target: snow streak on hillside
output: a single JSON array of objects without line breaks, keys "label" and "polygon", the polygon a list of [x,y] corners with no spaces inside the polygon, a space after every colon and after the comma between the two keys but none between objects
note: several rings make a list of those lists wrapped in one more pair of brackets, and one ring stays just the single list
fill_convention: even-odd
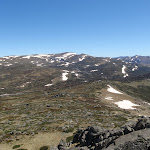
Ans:
[{"label": "snow streak on hillside", "polygon": [[110,87],[106,90],[109,92],[117,94],[122,94],[122,93],[113,88],[109,85],[106,86]]},{"label": "snow streak on hillside", "polygon": [[68,80],[67,74],[68,76],[68,71],[67,70],[63,70],[64,72],[62,74],[62,81],[64,81]]},{"label": "snow streak on hillside", "polygon": [[122,69],[122,73],[125,75],[123,76],[125,79],[128,75],[125,71],[126,67],[127,66],[123,65]]}]

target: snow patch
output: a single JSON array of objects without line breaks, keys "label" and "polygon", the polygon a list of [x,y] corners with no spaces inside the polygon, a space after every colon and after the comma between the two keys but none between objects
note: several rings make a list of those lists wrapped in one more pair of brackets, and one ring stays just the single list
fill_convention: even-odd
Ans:
[{"label": "snow patch", "polygon": [[6,57],[1,57],[7,59],[8,59],[20,57],[21,56],[4,56]]},{"label": "snow patch", "polygon": [[30,82],[26,82],[26,84],[32,83]]},{"label": "snow patch", "polygon": [[125,74],[126,72],[125,73],[126,66],[123,65],[122,69],[122,73]]},{"label": "snow patch", "polygon": [[51,59],[51,63],[54,63],[56,61],[52,60]]},{"label": "snow patch", "polygon": [[76,76],[77,77],[80,75],[77,73],[74,72],[76,71],[71,71],[72,74],[73,72]]},{"label": "snow patch", "polygon": [[30,59],[32,57],[29,55],[27,56],[21,57],[25,59]]},{"label": "snow patch", "polygon": [[12,66],[12,64],[7,64],[4,66]]},{"label": "snow patch", "polygon": [[69,71],[65,70],[64,71],[63,69],[64,73],[62,73],[62,81],[64,81],[68,80],[68,77],[67,76]]},{"label": "snow patch", "polygon": [[75,73],[76,77],[78,77],[80,75],[77,73]]},{"label": "snow patch", "polygon": [[138,69],[138,68],[139,67],[135,65],[135,67],[131,70],[134,71]]},{"label": "snow patch", "polygon": [[80,57],[79,60],[79,61],[83,61],[86,57],[88,55],[82,55],[81,59]]},{"label": "snow patch", "polygon": [[28,55],[21,58],[30,59],[32,57],[36,58],[45,59],[46,59],[47,62],[48,60],[48,58],[54,55],[52,54],[39,54],[35,55]]},{"label": "snow patch", "polygon": [[95,66],[100,66],[99,62],[98,64],[95,64]]},{"label": "snow patch", "polygon": [[47,57],[53,56],[50,54],[38,54],[36,55],[32,55],[32,57],[43,59],[47,59]]},{"label": "snow patch", "polygon": [[68,63],[67,61],[66,64],[64,64],[66,67],[70,65],[69,61]]},{"label": "snow patch", "polygon": [[61,55],[63,56],[55,57],[57,61],[61,61],[59,60],[63,59],[65,60],[72,57],[77,54],[75,53],[64,53],[66,54]]},{"label": "snow patch", "polygon": [[106,86],[110,87],[106,90],[109,92],[117,94],[124,94],[120,92],[113,88],[109,85]]},{"label": "snow patch", "polygon": [[38,67],[42,67],[44,65],[42,64],[37,64]]},{"label": "snow patch", "polygon": [[126,109],[137,109],[133,107],[136,106],[141,106],[136,104],[135,104],[128,100],[121,100],[123,101],[115,102],[116,106],[117,104],[119,108]]},{"label": "snow patch", "polygon": [[28,84],[32,82],[27,82],[23,84],[19,87],[25,88],[24,87]]},{"label": "snow patch", "polygon": [[22,88],[26,86],[24,85],[19,86],[22,87]]},{"label": "snow patch", "polygon": [[126,67],[127,66],[123,65],[122,69],[122,73],[125,75],[123,76],[125,79],[128,75],[125,71]]},{"label": "snow patch", "polygon": [[64,58],[69,57],[69,58],[77,54],[75,53],[67,53],[63,55]]},{"label": "snow patch", "polygon": [[108,60],[107,59],[103,59],[103,60],[108,62]]},{"label": "snow patch", "polygon": [[52,84],[45,84],[47,85],[44,85],[48,87],[54,85]]},{"label": "snow patch", "polygon": [[95,69],[97,70],[92,70],[89,72],[97,72],[99,70]]},{"label": "snow patch", "polygon": [[109,100],[113,100],[113,98],[111,97],[107,97],[104,99]]}]

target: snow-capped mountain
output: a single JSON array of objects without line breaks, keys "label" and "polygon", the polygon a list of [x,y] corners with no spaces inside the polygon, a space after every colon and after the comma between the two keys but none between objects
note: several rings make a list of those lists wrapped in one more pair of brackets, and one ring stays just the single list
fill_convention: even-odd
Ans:
[{"label": "snow-capped mountain", "polygon": [[0,69],[1,73],[0,78],[1,86],[0,88],[15,88],[16,90],[41,87],[52,87],[56,86],[61,82],[67,82],[71,84],[83,83],[84,82],[104,80],[131,80],[145,78],[150,78],[150,57],[148,56],[118,57],[120,58],[100,57],[95,57],[84,54],[79,54],[71,53],[65,52],[67,53],[51,54],[40,54],[20,56],[8,56],[0,58]]},{"label": "snow-capped mountain", "polygon": [[0,63],[1,61],[0,65],[3,66],[11,66],[17,64],[33,64],[39,66],[43,66],[56,64],[59,65],[59,64],[63,66],[63,65],[66,66],[70,64],[68,63],[76,63],[80,61],[82,61],[88,56],[83,54],[79,55],[78,55],[74,53],[62,53],[60,54],[37,54],[33,55],[17,56],[8,56],[0,58]]},{"label": "snow-capped mountain", "polygon": [[131,57],[125,56],[127,57],[118,57],[118,59],[120,59],[129,63],[134,63],[141,64],[145,66],[149,66],[150,68],[150,56],[140,56],[136,55],[136,56]]}]

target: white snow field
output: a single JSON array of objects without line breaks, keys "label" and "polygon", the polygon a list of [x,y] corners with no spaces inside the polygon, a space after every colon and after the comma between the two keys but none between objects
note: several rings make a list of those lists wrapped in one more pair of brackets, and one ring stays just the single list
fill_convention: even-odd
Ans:
[{"label": "white snow field", "polygon": [[109,85],[106,86],[110,87],[106,90],[109,92],[117,94],[124,94],[120,92],[113,88]]},{"label": "white snow field", "polygon": [[135,104],[128,100],[121,100],[123,101],[115,102],[116,106],[117,104],[119,108],[126,109],[137,109],[133,107],[136,106],[140,106],[136,104]]}]

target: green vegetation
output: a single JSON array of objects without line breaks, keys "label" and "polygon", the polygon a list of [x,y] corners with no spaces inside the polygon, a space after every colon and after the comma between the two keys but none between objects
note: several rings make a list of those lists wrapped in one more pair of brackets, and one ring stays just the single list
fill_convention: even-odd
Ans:
[{"label": "green vegetation", "polygon": [[[150,91],[148,82],[144,82],[147,84],[141,84],[141,82],[127,82],[111,81],[107,80],[103,81],[97,81],[81,82],[81,80],[69,80],[65,82],[57,82],[55,86],[43,88],[39,88],[40,85],[44,85],[44,79],[41,79],[36,82],[37,87],[32,89],[31,87],[25,90],[20,94],[6,96],[0,97],[1,101],[0,110],[1,111],[0,118],[0,129],[1,127],[0,135],[2,135],[2,141],[9,141],[10,137],[14,140],[17,140],[16,135],[34,135],[40,132],[53,132],[58,131],[68,133],[74,132],[77,128],[86,127],[90,125],[99,125],[103,127],[109,128],[113,128],[121,126],[133,116],[136,117],[135,112],[133,114],[118,108],[115,104],[107,104],[104,99],[104,89],[106,89],[108,84],[109,84],[134,97],[145,99],[148,101],[150,96],[149,91]],[[35,74],[40,77],[41,73],[41,70]],[[45,68],[42,73],[48,73]],[[72,137],[68,137],[67,141],[70,141]],[[34,76],[33,72],[29,72]],[[49,81],[45,81],[48,83]],[[9,90],[11,90],[12,86]],[[16,92],[20,92],[19,90]]]},{"label": "green vegetation", "polygon": [[145,81],[141,80],[143,81],[132,82],[126,83],[120,83],[122,84],[118,83],[114,84],[122,91],[123,91],[128,94],[134,97],[144,100],[148,102],[150,102],[150,82],[149,80]]},{"label": "green vegetation", "polygon": [[67,137],[66,140],[67,143],[70,142],[74,141],[73,140],[74,135]]},{"label": "green vegetation", "polygon": [[12,149],[16,149],[22,146],[23,145],[16,145],[12,147]]},{"label": "green vegetation", "polygon": [[48,150],[48,146],[43,146],[39,149],[42,150]]}]

